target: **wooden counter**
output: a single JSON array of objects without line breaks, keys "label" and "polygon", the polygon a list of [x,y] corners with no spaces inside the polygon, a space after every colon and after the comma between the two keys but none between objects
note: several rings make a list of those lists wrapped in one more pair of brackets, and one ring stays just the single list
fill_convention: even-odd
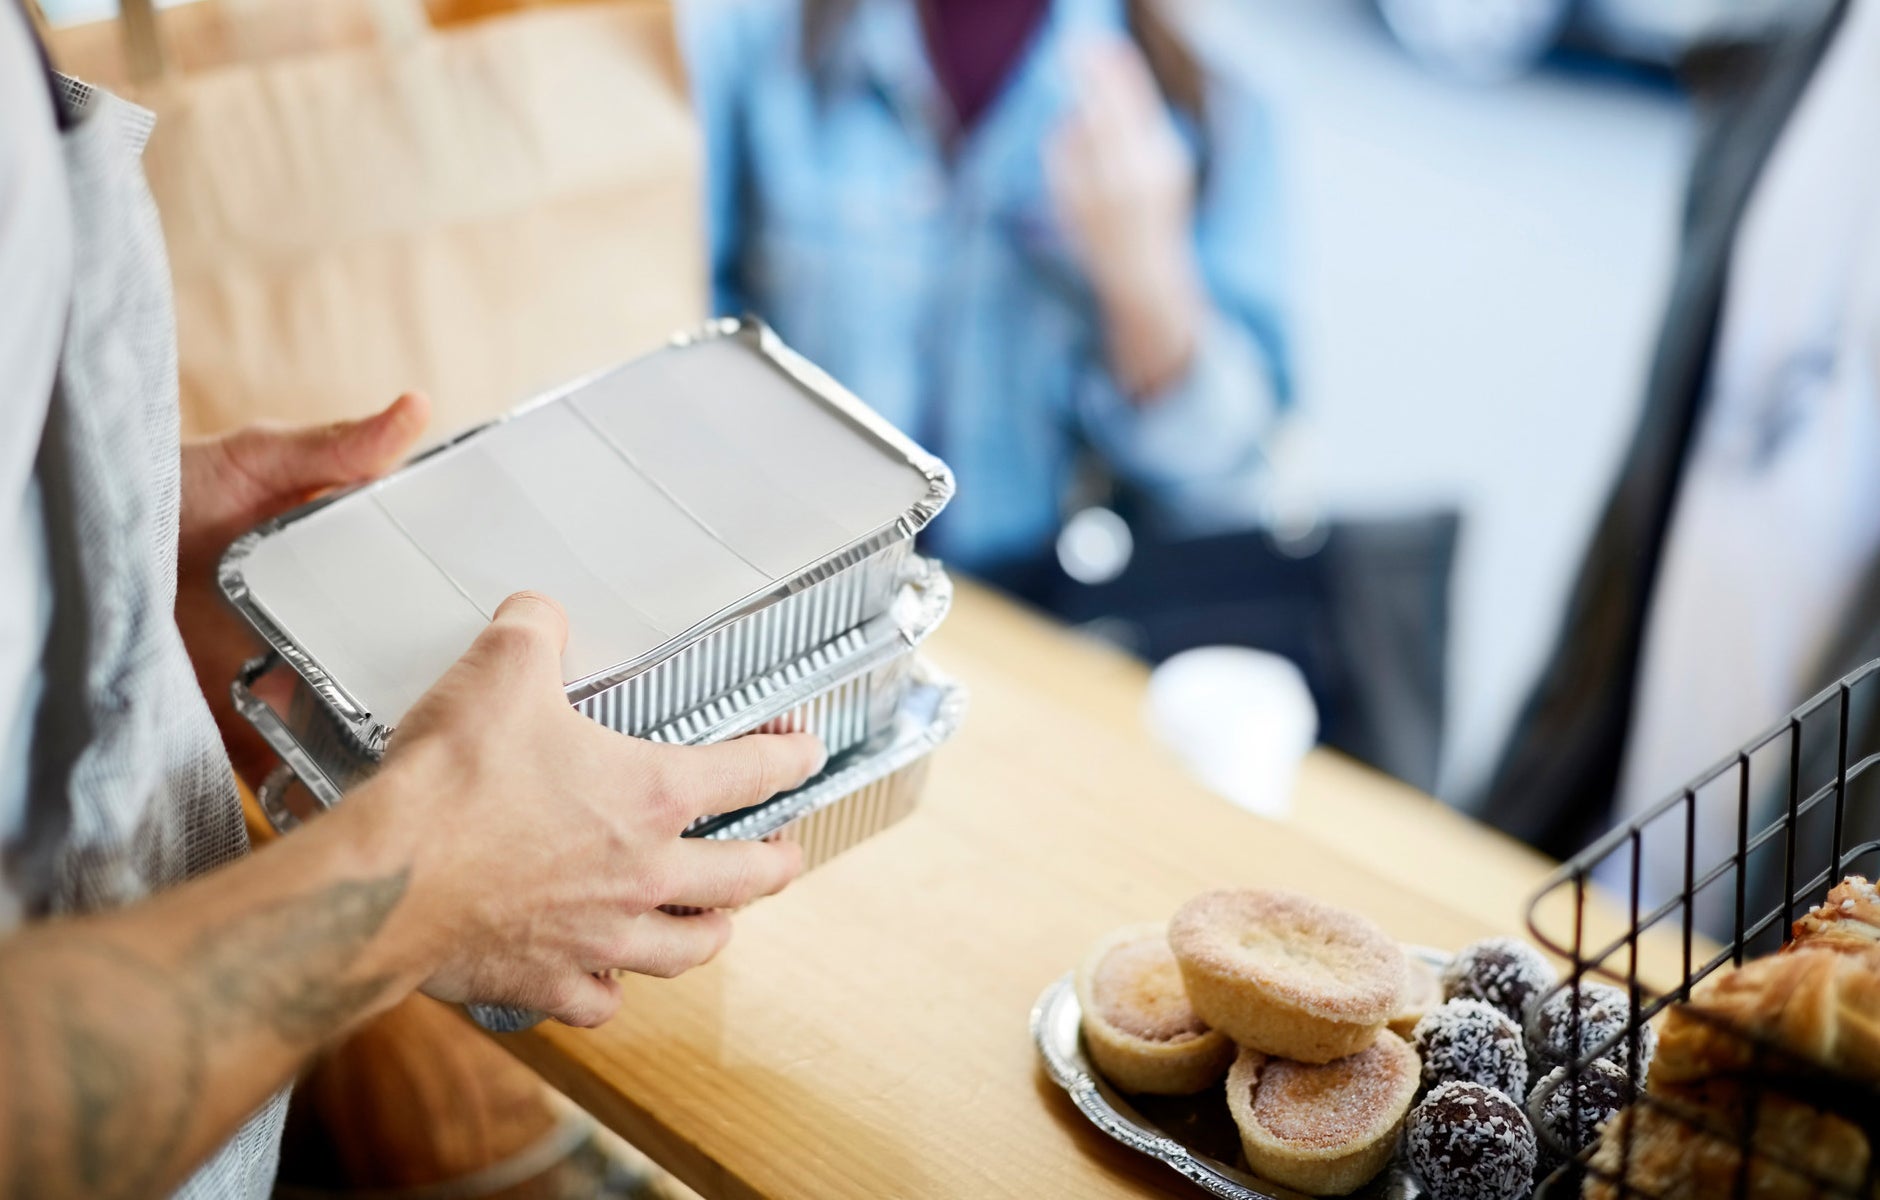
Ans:
[{"label": "wooden counter", "polygon": [[952,617],[933,642],[931,657],[972,689],[972,707],[961,735],[939,753],[921,811],[739,917],[738,937],[718,961],[677,981],[628,978],[622,1014],[595,1032],[551,1026],[499,1039],[512,1052],[707,1198],[834,1198],[1196,1195],[1169,1171],[1118,1148],[1087,1127],[1036,1066],[1026,1024],[1031,1003],[1103,930],[1128,921],[1165,918],[1185,898],[1210,885],[1254,883],[1294,887],[1369,914],[1403,940],[1449,948],[1492,931],[1519,930],[1525,901],[1550,864],[1413,791],[1328,753],[1315,753],[1301,775],[1294,818],[1281,825],[1243,813],[1191,783],[1143,733],[1136,715],[1146,674],[1138,664],[1070,636],[978,590],[963,586]]}]

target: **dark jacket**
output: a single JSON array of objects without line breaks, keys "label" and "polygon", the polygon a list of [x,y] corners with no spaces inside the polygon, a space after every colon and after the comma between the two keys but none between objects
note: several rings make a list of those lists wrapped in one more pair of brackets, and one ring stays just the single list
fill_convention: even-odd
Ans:
[{"label": "dark jacket", "polygon": [[[1557,643],[1522,713],[1481,808],[1486,820],[1557,858],[1570,857],[1609,824],[1632,713],[1644,627],[1664,547],[1667,525],[1708,388],[1730,253],[1752,187],[1836,30],[1847,4],[1841,0],[1815,22],[1768,48],[1713,58],[1709,80],[1696,80],[1701,104],[1707,91],[1722,97],[1708,107],[1688,185],[1680,256],[1647,384],[1642,416],[1578,576]],[[1880,610],[1880,578],[1871,572],[1824,669],[1824,684],[1880,651],[1869,617]],[[1692,763],[1693,775],[1710,764]],[[1735,748],[1717,746],[1719,758]]]}]

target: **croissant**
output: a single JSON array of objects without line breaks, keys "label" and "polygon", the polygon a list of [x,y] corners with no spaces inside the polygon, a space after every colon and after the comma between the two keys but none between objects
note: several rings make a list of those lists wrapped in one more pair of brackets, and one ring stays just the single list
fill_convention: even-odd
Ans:
[{"label": "croissant", "polygon": [[1880,1085],[1880,960],[1818,948],[1803,947],[1717,973],[1698,985],[1687,1003],[1673,1006],[1665,1013],[1651,1084],[1678,1086],[1722,1075],[1753,1073],[1791,1073],[1800,1063],[1816,1066],[1871,1084]]},{"label": "croissant", "polygon": [[1824,901],[1793,924],[1793,939],[1785,951],[1792,952],[1802,949],[1828,949],[1880,959],[1880,889],[1862,876],[1854,875],[1846,878],[1829,891]]},{"label": "croissant", "polygon": [[[1746,1200],[1815,1200],[1856,1195],[1870,1171],[1871,1147],[1860,1129],[1845,1119],[1775,1093],[1755,1096],[1727,1085],[1712,1085],[1692,1092],[1692,1104],[1656,1095],[1621,1112],[1605,1129],[1581,1193],[1586,1200],[1613,1200],[1621,1196],[1648,1196],[1658,1200],[1714,1200],[1741,1195]],[[1746,1172],[1744,1192],[1737,1192],[1739,1176]],[[1751,1148],[1746,1169],[1744,1145]]]}]

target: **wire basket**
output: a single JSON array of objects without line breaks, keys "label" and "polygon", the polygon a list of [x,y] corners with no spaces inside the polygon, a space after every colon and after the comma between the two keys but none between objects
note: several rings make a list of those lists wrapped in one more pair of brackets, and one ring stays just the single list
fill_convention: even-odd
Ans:
[{"label": "wire basket", "polygon": [[[1643,1065],[1654,1039],[1653,1020],[1710,975],[1787,946],[1796,919],[1821,902],[1829,888],[1849,874],[1880,874],[1880,665],[1877,659],[1815,696],[1776,726],[1635,819],[1613,830],[1551,875],[1529,904],[1528,926],[1537,941],[1566,962],[1560,991],[1607,982],[1628,994],[1631,1014],[1617,1027],[1582,1028],[1580,1007],[1568,1005],[1567,1058],[1562,1086],[1576,1094],[1596,1058],[1621,1064],[1628,1110],[1607,1136],[1616,1144],[1593,1162],[1600,1139],[1574,1114],[1554,1128],[1539,1120],[1544,1088],[1529,1103],[1545,1160],[1565,1163],[1545,1178],[1536,1197],[1751,1200],[1766,1195],[1880,1199],[1880,1174],[1871,1147],[1880,1146],[1880,1088],[1803,1060],[1780,1045],[1691,1008],[1680,1013],[1708,1021],[1707,1034],[1728,1040],[1739,1069],[1704,1096],[1647,1090]],[[1867,1148],[1784,1143],[1797,1102],[1834,1112]],[[1679,1146],[1683,1184],[1668,1187],[1662,1181],[1667,1146]]]}]

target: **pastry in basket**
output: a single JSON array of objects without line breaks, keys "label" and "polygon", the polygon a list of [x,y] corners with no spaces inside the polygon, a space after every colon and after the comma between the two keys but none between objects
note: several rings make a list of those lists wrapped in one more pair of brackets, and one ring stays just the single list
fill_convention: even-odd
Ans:
[{"label": "pastry in basket", "polygon": [[1165,926],[1141,923],[1116,930],[1101,940],[1091,951],[1075,975],[1086,1048],[1099,1070],[1113,1085],[1126,1092],[1177,1095],[1196,1093],[1218,1083],[1236,1053],[1226,1036],[1209,1028],[1197,1015],[1184,990],[1180,972],[1168,946]]},{"label": "pastry in basket", "polygon": [[1193,898],[1176,913],[1167,933],[1191,1001],[1203,1019],[1244,1047],[1299,1062],[1322,1063],[1356,1053],[1368,1047],[1396,1012],[1406,981],[1406,959],[1400,947],[1376,925],[1363,917],[1296,893],[1275,889],[1216,890]]},{"label": "pastry in basket", "polygon": [[1790,1073],[1807,1064],[1880,1086],[1880,966],[1867,958],[1820,948],[1804,948],[1751,961],[1738,969],[1719,971],[1696,986],[1688,1003],[1671,1007],[1666,1014],[1652,1081],[1672,1085],[1691,1083],[1720,1075]]},{"label": "pastry in basket", "polygon": [[1399,998],[1397,1010],[1387,1024],[1387,1028],[1407,1040],[1411,1040],[1416,1025],[1426,1014],[1444,1003],[1443,985],[1437,969],[1420,959],[1406,956],[1406,981],[1404,993]]},{"label": "pastry in basket", "polygon": [[[1752,1092],[1714,1083],[1678,1100],[1653,1093],[1627,1108],[1609,1123],[1592,1158],[1582,1194],[1588,1200],[1612,1200],[1641,1195],[1660,1200],[1715,1200],[1740,1196],[1745,1200],[1825,1200],[1862,1195],[1871,1160],[1868,1138],[1851,1122],[1774,1091]],[[1746,1174],[1747,1189],[1736,1190]]]},{"label": "pastry in basket", "polygon": [[1433,1200],[1522,1200],[1530,1190],[1537,1157],[1536,1139],[1521,1107],[1500,1091],[1469,1082],[1448,1082],[1431,1091],[1410,1114],[1405,1134],[1405,1155]]},{"label": "pastry in basket", "polygon": [[1322,1196],[1349,1194],[1376,1176],[1388,1162],[1418,1085],[1418,1063],[1414,1051],[1397,1035],[1382,1030],[1367,1049],[1325,1064],[1307,1064],[1268,1056],[1243,1048],[1228,1074],[1227,1098],[1249,1165],[1255,1173],[1285,1187]]},{"label": "pastry in basket", "polygon": [[1794,923],[1793,938],[1786,951],[1805,949],[1828,949],[1880,958],[1880,889],[1861,875],[1847,877],[1829,891],[1823,903]]}]

